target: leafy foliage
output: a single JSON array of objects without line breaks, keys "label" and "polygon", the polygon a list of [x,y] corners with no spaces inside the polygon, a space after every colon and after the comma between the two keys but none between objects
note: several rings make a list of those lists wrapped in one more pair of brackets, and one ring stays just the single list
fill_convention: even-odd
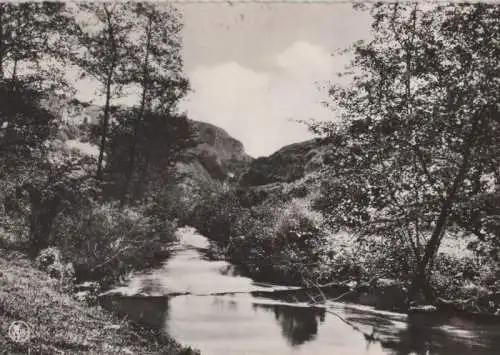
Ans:
[{"label": "leafy foliage", "polygon": [[[121,199],[124,189],[129,189],[132,201],[140,199],[149,191],[158,191],[172,183],[172,169],[180,159],[183,152],[193,145],[192,132],[186,117],[182,116],[165,114],[149,111],[144,114],[142,120],[137,123],[137,110],[133,109],[122,112],[117,115],[117,122],[111,128],[108,154],[110,163],[106,170],[112,182],[112,188],[116,189],[114,196]],[[134,167],[133,172],[129,171],[132,161],[132,146],[134,157],[133,161]],[[141,131],[140,135],[135,134],[135,129]]]},{"label": "leafy foliage", "polygon": [[54,57],[61,61],[69,52],[67,30],[73,22],[64,3],[48,2],[27,2],[23,3],[0,3],[0,78],[3,80],[7,78],[13,82],[24,78],[37,85],[38,89],[45,89],[56,90],[62,94],[61,83],[66,90],[70,87],[64,80],[62,73],[54,66],[49,64]]},{"label": "leafy foliage", "polygon": [[123,95],[135,91],[139,91],[139,102],[135,109],[127,113],[127,119],[121,121],[128,123],[128,127],[123,127],[129,134],[127,147],[128,165],[124,172],[125,177],[122,200],[126,200],[134,173],[140,170],[136,165],[139,146],[146,137],[151,137],[151,127],[160,128],[157,134],[165,133],[157,121],[168,119],[175,116],[178,101],[185,95],[189,87],[188,81],[182,76],[182,61],[180,57],[180,41],[179,34],[181,27],[177,12],[168,6],[161,8],[152,4],[142,3],[124,3],[120,4],[81,4],[80,10],[90,15],[90,21],[81,21],[75,32],[79,44],[82,50],[71,59],[82,69],[82,76],[90,75],[101,83],[101,93],[105,100],[101,125],[99,130],[100,142],[100,150],[97,168],[97,178],[102,179],[105,152],[109,149],[107,142],[111,127],[114,109],[113,101]]},{"label": "leafy foliage", "polygon": [[[148,266],[166,255],[166,247],[173,238],[174,214],[166,185],[175,181],[171,168],[189,141],[190,135],[186,118],[176,112],[176,104],[189,87],[182,74],[178,13],[169,7],[162,8],[149,4],[89,4],[71,5],[46,3],[34,4],[0,4],[0,161],[2,167],[0,173],[2,216],[2,239],[8,245],[28,250],[33,258],[41,251],[54,247],[61,252],[61,259],[74,261],[77,277],[83,279],[87,277],[111,281],[135,267]],[[100,143],[97,157],[81,148],[85,144],[94,149],[90,125],[76,125],[64,120],[63,112],[52,112],[56,110],[79,112],[80,102],[66,99],[73,93],[55,68],[65,69],[79,65],[83,76],[90,76],[100,82],[105,101],[102,124],[97,133]],[[126,110],[117,108],[112,101],[120,95],[123,88],[141,84],[147,97],[139,102],[139,106]],[[128,169],[132,166],[134,190],[129,200],[120,199]],[[142,41],[147,26],[149,36],[147,48]],[[54,63],[54,68],[47,70],[42,63]],[[105,177],[101,174],[105,168],[109,175]]]},{"label": "leafy foliage", "polygon": [[317,206],[328,212],[332,226],[347,228],[361,236],[383,236],[405,245],[412,253],[415,291],[422,287],[444,235],[461,230],[486,239],[480,232],[486,221],[476,218],[474,227],[466,222],[470,201],[492,187],[483,178],[491,175],[498,179],[499,134],[498,105],[498,54],[499,38],[500,14],[498,6],[481,4],[434,6],[424,10],[417,5],[379,4],[372,7],[374,39],[356,43],[352,48],[354,59],[344,77],[349,84],[332,84],[330,95],[333,106],[342,122],[313,126],[313,130],[327,134],[338,148],[330,181],[324,186],[324,195]]},{"label": "leafy foliage", "polygon": [[201,233],[210,237],[217,241],[226,242],[229,240],[234,230],[235,223],[243,211],[239,200],[233,190],[226,192],[208,192],[202,198],[202,202],[197,205],[189,219],[189,223],[198,229]]},{"label": "leafy foliage", "polygon": [[189,220],[190,224],[196,227],[200,232],[221,243],[229,259],[246,272],[257,278],[299,284],[310,278],[312,273],[316,273],[321,260],[320,255],[324,249],[326,238],[321,214],[312,210],[308,200],[294,199],[285,202],[279,198],[271,198],[255,203],[254,197],[259,201],[261,197],[255,196],[250,192],[243,190],[229,190],[224,193],[214,194],[206,198],[197,207]]},{"label": "leafy foliage", "polygon": [[173,233],[176,226],[172,223],[158,225],[159,222],[148,216],[145,211],[128,208],[124,210],[112,204],[98,204],[94,202],[66,214],[61,214],[54,223],[53,233],[58,237],[54,244],[59,246],[66,258],[74,263],[76,275],[79,280],[85,280],[92,279],[102,281],[105,286],[138,267],[145,267],[153,265],[167,255],[167,245],[174,240]]}]

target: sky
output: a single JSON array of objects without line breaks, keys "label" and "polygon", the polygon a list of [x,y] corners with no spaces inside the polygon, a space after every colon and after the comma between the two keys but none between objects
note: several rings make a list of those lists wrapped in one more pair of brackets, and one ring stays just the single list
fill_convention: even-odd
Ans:
[{"label": "sky", "polygon": [[[326,108],[321,102],[328,99],[326,82],[337,79],[335,74],[342,71],[348,59],[331,54],[348,47],[357,40],[369,37],[371,20],[367,13],[354,10],[351,3],[338,0],[332,0],[328,3],[300,2],[262,3],[262,1],[240,3],[192,1],[178,1],[173,5],[181,12],[184,26],[181,34],[183,43],[182,52],[185,75],[189,78],[192,90],[180,107],[191,119],[213,123],[227,131],[230,135],[242,142],[247,153],[253,157],[268,156],[285,145],[313,138],[305,125],[295,121],[314,119],[323,121],[335,119],[335,113]],[[96,95],[97,83],[91,79],[78,79],[76,70],[72,75],[69,70],[67,76],[77,83],[78,98],[102,105],[103,96]],[[129,104],[138,98],[132,94],[118,101],[122,104]]]},{"label": "sky", "polygon": [[336,50],[346,48],[355,41],[369,36],[370,18],[366,13],[354,10],[350,3],[275,3],[271,4],[255,3],[186,3],[175,4],[183,15],[184,28],[182,34],[185,72],[191,82],[193,90],[181,106],[192,119],[210,122],[223,128],[231,135],[243,143],[248,154],[255,157],[268,155],[285,145],[312,138],[305,126],[293,121],[310,119],[325,120],[335,119],[335,115],[320,103],[327,98],[325,87],[326,82],[335,78],[335,73],[341,71],[347,60],[332,55]]}]

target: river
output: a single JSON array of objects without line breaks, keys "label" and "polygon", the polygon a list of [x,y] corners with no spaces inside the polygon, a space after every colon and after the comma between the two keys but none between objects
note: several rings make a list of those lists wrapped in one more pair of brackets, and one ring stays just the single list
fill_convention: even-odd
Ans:
[{"label": "river", "polygon": [[185,228],[178,231],[179,241],[171,257],[163,267],[150,272],[134,274],[126,285],[111,290],[103,299],[111,300],[103,305],[112,305],[114,311],[151,327],[163,329],[181,343],[201,350],[202,355],[323,355],[432,354],[500,354],[500,324],[492,321],[477,322],[470,319],[432,314],[409,315],[376,310],[372,308],[348,303],[333,303],[327,308],[311,307],[305,303],[284,301],[265,295],[283,287],[260,284],[238,274],[228,262],[207,260],[203,251],[209,249],[209,241],[191,229]]}]

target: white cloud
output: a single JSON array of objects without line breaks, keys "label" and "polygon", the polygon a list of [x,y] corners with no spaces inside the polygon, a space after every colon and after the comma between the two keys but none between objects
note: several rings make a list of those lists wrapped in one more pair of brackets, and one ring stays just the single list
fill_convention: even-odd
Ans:
[{"label": "white cloud", "polygon": [[315,45],[302,41],[298,41],[281,53],[276,56],[276,60],[277,64],[289,73],[302,77],[307,80],[307,79],[320,77],[326,73],[331,73],[333,69],[333,61],[330,54],[323,47]]},{"label": "white cloud", "polygon": [[290,119],[307,119],[312,118],[324,120],[332,117],[332,113],[320,104],[327,94],[319,91],[316,82],[331,79],[334,72],[341,69],[325,48],[299,40],[280,53],[268,59],[269,69],[260,71],[245,67],[235,62],[227,62],[212,66],[196,67],[189,75],[194,91],[183,105],[191,118],[213,123],[227,130],[229,134],[242,141],[248,153],[254,156],[268,155],[284,145],[311,138],[305,126],[290,121]]},{"label": "white cloud", "polygon": [[245,118],[245,113],[254,110],[256,106],[262,105],[257,100],[262,92],[266,91],[269,84],[268,77],[264,74],[255,72],[249,69],[242,67],[236,63],[231,62],[212,67],[199,67],[190,75],[191,83],[195,91],[192,95],[191,101],[188,105],[189,112],[193,118],[197,119],[208,120],[213,123],[222,125],[229,124],[228,120],[237,119],[240,123],[239,114],[243,114]]}]

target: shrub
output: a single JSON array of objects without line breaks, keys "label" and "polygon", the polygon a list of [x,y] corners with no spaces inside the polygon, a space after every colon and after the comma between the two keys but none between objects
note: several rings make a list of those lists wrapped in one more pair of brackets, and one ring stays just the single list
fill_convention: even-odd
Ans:
[{"label": "shrub", "polygon": [[303,199],[293,199],[285,205],[282,213],[278,217],[275,224],[276,236],[274,239],[274,248],[282,261],[280,265],[285,268],[286,272],[292,274],[294,278],[310,277],[313,272],[317,267],[320,259],[320,255],[326,236],[323,232],[323,216],[318,212],[312,210],[308,201]]},{"label": "shrub", "polygon": [[146,216],[143,210],[131,208],[120,209],[117,205],[111,203],[101,204],[94,202],[67,213],[61,214],[56,220],[53,227],[54,243],[59,248],[66,259],[73,261],[78,281],[87,280],[100,280],[105,284],[115,281],[121,276],[138,267],[145,267],[152,266],[166,256],[167,252],[166,246],[174,240],[175,225],[167,220],[161,220]]},{"label": "shrub", "polygon": [[367,281],[377,277],[396,279],[405,283],[409,281],[413,271],[414,253],[397,235],[362,238],[348,230],[344,230],[336,232],[328,230],[324,232],[327,240],[321,247],[317,279],[324,282],[337,281],[362,280]]},{"label": "shrub", "polygon": [[228,241],[227,252],[231,260],[236,264],[241,266],[247,272],[253,274],[266,274],[271,275],[273,265],[276,261],[272,260],[273,249],[272,241],[274,234],[274,225],[273,227],[274,214],[272,210],[260,207],[256,207],[242,211],[238,219],[233,226],[233,233]]},{"label": "shrub", "polygon": [[496,292],[496,287],[495,282],[498,276],[498,267],[488,263],[484,260],[474,257],[458,257],[441,253],[435,258],[433,271],[430,278],[431,283],[438,294],[443,297],[458,298],[477,297],[476,293],[481,289]]},{"label": "shrub", "polygon": [[282,211],[275,203],[267,203],[245,210],[234,224],[233,233],[229,241],[227,250],[233,262],[244,266],[245,270],[257,277],[289,283],[301,283],[304,278],[309,279],[319,266],[320,256],[326,236],[322,231],[322,215],[311,210],[309,202],[305,200],[293,199],[286,203]]},{"label": "shrub", "polygon": [[189,220],[191,225],[198,229],[199,232],[214,240],[224,242],[229,241],[234,229],[234,225],[242,212],[242,208],[240,204],[239,200],[234,191],[228,191],[220,194],[207,194],[199,205],[195,208],[193,213]]},{"label": "shrub", "polygon": [[333,235],[328,239],[331,239],[330,244],[332,244],[324,249],[320,256],[321,260],[315,276],[315,279],[322,282],[339,281],[345,281],[354,279],[358,280],[363,278],[366,274],[365,255],[363,255],[362,249],[354,240],[347,244],[341,244],[339,240],[336,240],[342,238],[338,235]]}]

